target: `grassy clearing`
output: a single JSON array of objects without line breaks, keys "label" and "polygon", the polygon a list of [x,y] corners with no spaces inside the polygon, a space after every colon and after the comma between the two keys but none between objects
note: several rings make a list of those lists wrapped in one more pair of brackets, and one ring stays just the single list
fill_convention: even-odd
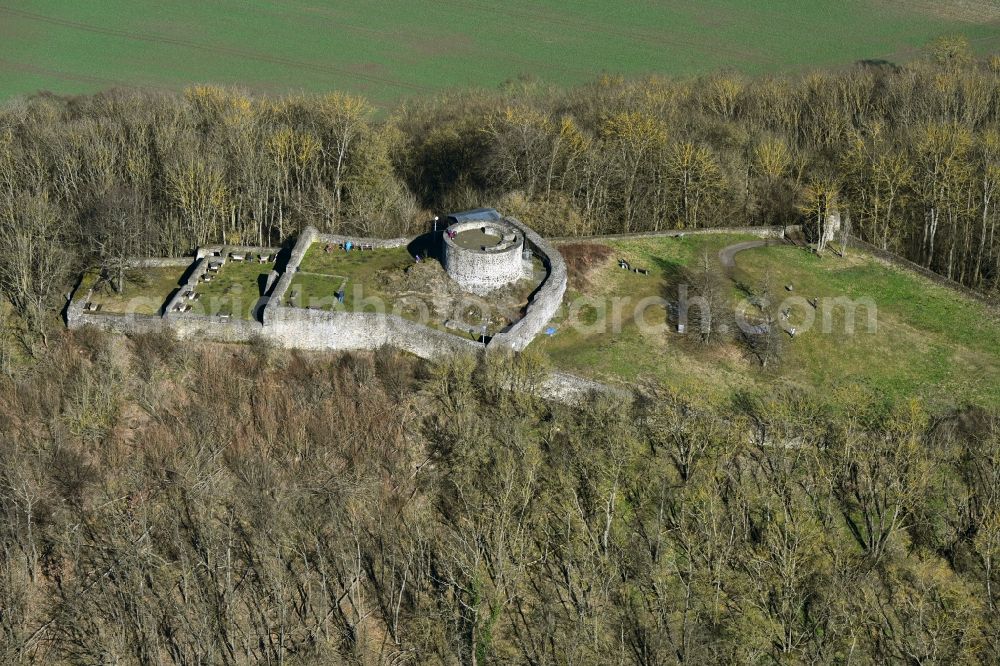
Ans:
[{"label": "grassy clearing", "polygon": [[[782,298],[793,297],[790,323],[800,326],[813,310],[800,299],[845,296],[854,300],[869,299],[877,306],[877,331],[868,333],[865,308],[859,308],[854,335],[845,333],[843,309],[831,308],[831,332],[824,333],[820,314],[813,329],[788,341],[780,367],[765,372],[735,344],[704,347],[693,336],[664,331],[644,332],[636,323],[636,306],[644,297],[665,296],[675,299],[675,285],[684,266],[691,266],[706,250],[715,263],[719,248],[743,239],[739,237],[688,237],[681,239],[648,239],[610,243],[616,254],[590,276],[591,285],[582,292],[567,292],[568,305],[581,296],[594,299],[594,303],[563,308],[556,320],[557,335],[533,343],[550,355],[556,365],[571,371],[612,381],[632,382],[646,376],[712,400],[724,400],[740,389],[787,383],[832,394],[840,389],[858,385],[890,399],[918,397],[936,406],[965,404],[1000,405],[1000,324],[985,307],[908,272],[889,267],[865,255],[820,258],[788,245],[750,250],[737,255],[738,279],[755,286],[769,280]],[[622,324],[617,331],[610,324],[589,330],[571,326],[571,321],[600,322],[600,307],[611,312],[618,297]],[[645,277],[617,269],[618,254],[636,265],[654,265],[659,273]],[[658,305],[644,309],[646,323],[663,324],[667,309]],[[788,283],[795,287],[791,294],[780,288]]]},{"label": "grassy clearing", "polygon": [[[387,304],[390,298],[378,288],[378,274],[385,271],[401,271],[415,263],[405,247],[365,251],[353,250],[349,252],[335,249],[326,253],[321,244],[314,244],[305,254],[288,292],[288,299],[298,293],[295,304],[301,307],[315,307],[328,310],[338,307],[352,312],[366,309],[365,299],[380,299]],[[343,305],[336,304],[335,293],[343,285],[345,292],[345,301]]]},{"label": "grassy clearing", "polygon": [[253,319],[253,309],[264,292],[264,288],[269,274],[274,267],[274,263],[241,262],[227,261],[215,276],[211,282],[200,282],[194,290],[201,296],[194,306],[196,313],[214,315],[225,315],[242,319]]},{"label": "grassy clearing", "polygon": [[78,298],[83,298],[91,286],[95,287],[90,301],[101,306],[100,312],[120,314],[159,314],[166,302],[178,287],[187,267],[157,267],[137,269],[128,273],[123,291],[119,293],[114,290],[110,282],[100,278],[99,272],[95,270],[88,271],[84,276],[80,287],[76,293]]},{"label": "grassy clearing", "polygon": [[361,251],[356,249],[349,252],[335,249],[325,253],[322,244],[313,244],[304,256],[298,271],[303,272],[343,276],[358,280],[370,279],[380,271],[388,269],[404,269],[414,261],[405,247]]},{"label": "grassy clearing", "polygon": [[850,254],[845,260],[831,256],[820,258],[792,247],[770,247],[737,254],[737,266],[752,279],[760,279],[771,270],[783,280],[792,281],[799,292],[818,297],[846,296],[856,301],[867,299],[877,306],[877,332],[867,332],[865,312],[857,318],[854,336],[845,333],[843,310],[832,311],[832,333],[824,333],[819,325],[788,346],[785,375],[792,380],[821,387],[836,383],[857,383],[879,394],[898,397],[915,396],[932,403],[953,404],[969,403],[1000,405],[1000,325],[995,314],[982,305],[914,274],[884,265],[864,255]]},{"label": "grassy clearing", "polygon": [[137,85],[178,89],[193,82],[239,85],[262,91],[323,91],[337,89],[363,94],[380,103],[391,103],[408,96],[461,87],[493,87],[525,73],[550,83],[573,84],[593,79],[603,72],[627,74],[701,74],[724,67],[757,73],[844,64],[863,59],[906,59],[919,47],[941,34],[964,33],[982,53],[1000,47],[996,5],[985,0],[969,0],[957,11],[928,0],[857,0],[835,3],[824,0],[670,0],[666,2],[609,3],[598,0],[513,0],[504,4],[419,0],[335,4],[306,0],[277,3],[267,0],[157,3],[147,0],[84,2],[73,0],[27,0],[0,7],[0,98],[46,90],[62,93],[90,92],[117,85]]},{"label": "grassy clearing", "polygon": [[[716,264],[718,251],[727,245],[753,239],[752,235],[689,235],[682,238],[646,238],[606,242],[614,251],[604,264],[589,276],[590,286],[582,291],[568,289],[563,307],[552,322],[558,332],[552,337],[541,337],[533,344],[548,353],[558,367],[600,379],[631,382],[650,375],[680,389],[711,399],[721,399],[737,387],[748,384],[749,364],[733,353],[706,355],[699,345],[681,337],[643,333],[637,323],[637,307],[641,308],[641,319],[653,326],[665,324],[667,309],[656,301],[643,308],[643,301],[674,296],[667,286],[676,283],[685,267],[692,265],[705,254]],[[621,270],[616,262],[623,257],[633,266],[650,270],[646,276]]]}]

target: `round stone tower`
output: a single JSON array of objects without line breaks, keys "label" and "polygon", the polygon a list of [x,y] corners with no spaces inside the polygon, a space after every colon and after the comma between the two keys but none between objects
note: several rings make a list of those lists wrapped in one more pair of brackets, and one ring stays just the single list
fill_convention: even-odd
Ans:
[{"label": "round stone tower", "polygon": [[444,246],[443,256],[445,268],[449,276],[467,291],[482,295],[524,278],[523,258],[524,236],[519,230],[503,221],[495,211],[490,211],[499,219],[484,219],[483,214],[477,219],[461,219],[470,214],[458,214],[448,217],[456,221],[447,228],[443,238]]}]

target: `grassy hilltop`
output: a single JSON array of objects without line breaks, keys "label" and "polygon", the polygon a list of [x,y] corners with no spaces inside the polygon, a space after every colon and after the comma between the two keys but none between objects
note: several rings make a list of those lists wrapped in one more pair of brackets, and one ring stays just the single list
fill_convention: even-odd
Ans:
[{"label": "grassy hilltop", "polygon": [[[717,254],[721,247],[751,238],[738,235],[713,235],[678,238],[652,238],[609,241],[612,253],[589,270],[584,281],[572,281],[562,310],[555,320],[556,336],[539,338],[534,347],[548,353],[558,368],[612,382],[636,382],[650,377],[682,391],[719,401],[729,400],[735,392],[787,383],[837,404],[840,394],[856,386],[894,402],[917,397],[940,409],[972,404],[1000,406],[1000,327],[996,312],[914,273],[885,265],[862,252],[852,250],[843,258],[830,253],[821,258],[798,247],[779,246],[747,250],[736,256],[736,279],[757,291],[766,280],[776,286],[774,301],[785,301],[791,311],[789,323],[801,332],[793,339],[784,336],[780,362],[765,370],[733,339],[707,346],[698,342],[694,326],[689,335],[678,335],[674,327],[665,332],[655,326],[668,320],[664,306],[642,300],[659,297],[675,300],[678,285],[686,283],[706,252],[713,270],[718,270]],[[844,310],[831,309],[831,330],[823,331],[823,307],[812,313],[803,301],[842,297],[875,306],[876,329],[868,330],[868,309],[858,307],[853,334],[845,329]],[[619,257],[649,269],[648,277],[619,269],[616,262]],[[594,308],[604,306],[609,313],[616,298],[621,313],[619,330],[613,330],[615,317],[602,317]],[[733,304],[747,298],[725,280]],[[635,315],[637,305],[650,328],[641,330]],[[808,316],[816,317],[811,325],[802,325]]]},{"label": "grassy hilltop", "polygon": [[115,0],[92,3],[64,0],[0,2],[0,99],[45,90],[61,93],[92,92],[119,84],[177,89],[194,82],[242,85],[264,91],[339,89],[363,94],[379,103],[453,87],[494,87],[525,72],[551,83],[576,84],[604,72],[627,74],[697,74],[731,66],[753,74],[843,64],[862,59],[906,60],[918,46],[944,33],[962,33],[981,52],[1000,47],[1000,7],[984,0],[943,3],[914,0],[857,0],[836,3],[823,0],[778,0],[765,3],[742,0],[682,0],[617,3],[581,0],[571,3],[517,0],[505,4],[419,0],[343,3],[294,0],[290,2],[220,0],[209,3],[185,0],[169,3]]}]

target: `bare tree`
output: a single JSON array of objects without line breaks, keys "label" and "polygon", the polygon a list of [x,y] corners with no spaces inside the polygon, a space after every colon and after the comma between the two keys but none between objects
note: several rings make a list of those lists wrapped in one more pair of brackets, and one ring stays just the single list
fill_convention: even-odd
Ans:
[{"label": "bare tree", "polygon": [[109,201],[104,202],[97,214],[94,242],[102,270],[110,279],[114,289],[120,293],[124,290],[126,274],[130,267],[130,261],[138,256],[142,250],[141,243],[143,232],[139,217],[142,213],[139,199],[134,193],[118,191],[109,195]]},{"label": "bare tree", "polygon": [[70,265],[70,258],[65,246],[64,229],[59,209],[49,200],[48,194],[20,195],[5,209],[0,210],[0,276],[0,287],[34,331],[41,334],[47,345],[47,328],[43,322],[46,311],[53,304],[55,296],[64,285]]},{"label": "bare tree", "polygon": [[841,256],[846,256],[853,231],[851,215],[848,210],[843,216],[841,221],[840,236],[840,250]]},{"label": "bare tree", "polygon": [[769,286],[769,276],[764,282],[760,295],[754,299],[749,312],[745,310],[738,317],[740,336],[747,351],[757,359],[763,368],[776,364],[781,358],[784,347],[786,333],[781,323],[781,318],[775,296],[777,292]]},{"label": "bare tree", "polygon": [[729,296],[729,284],[715,260],[705,251],[698,260],[696,268],[687,272],[687,278],[694,293],[692,297],[683,297],[678,313],[679,317],[688,319],[686,324],[697,329],[702,342],[706,344],[724,340],[727,333],[733,333],[732,305]]},{"label": "bare tree", "polygon": [[837,204],[840,186],[835,179],[824,177],[818,177],[808,184],[803,191],[803,201],[799,208],[805,215],[813,221],[816,246],[816,251],[821,254],[825,251],[826,245],[831,239],[833,229],[832,218],[839,215],[837,211]]}]

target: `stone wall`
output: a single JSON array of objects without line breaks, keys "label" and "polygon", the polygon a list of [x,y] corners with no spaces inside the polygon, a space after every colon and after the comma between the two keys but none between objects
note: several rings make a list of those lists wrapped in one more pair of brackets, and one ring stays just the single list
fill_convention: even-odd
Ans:
[{"label": "stone wall", "polygon": [[[81,326],[82,317],[86,314],[83,309],[84,304],[89,300],[92,290],[89,290],[83,297],[78,297],[75,291],[71,295],[65,311],[65,317],[68,328],[72,329]],[[79,291],[79,286],[75,289]]]},{"label": "stone wall", "polygon": [[[392,315],[383,316],[372,313],[334,313],[282,307],[273,324],[266,326],[251,321],[193,317],[168,319],[154,315],[126,315],[85,313],[79,311],[66,317],[72,329],[91,326],[116,334],[133,335],[156,332],[171,331],[181,340],[200,340],[233,343],[246,343],[258,339],[267,339],[283,347],[323,351],[375,349],[383,345],[394,346],[422,358],[431,359],[459,354],[477,355],[484,350],[481,344],[446,333],[426,328]],[[540,396],[566,404],[577,404],[598,393],[626,397],[630,394],[622,389],[566,373],[552,371],[537,389]]]},{"label": "stone wall", "polygon": [[[372,349],[382,345],[391,345],[425,358],[433,358],[442,354],[482,350],[482,345],[470,339],[423,326],[397,316],[372,313],[330,312],[284,307],[282,301],[306,252],[314,242],[339,244],[349,241],[378,248],[396,248],[408,244],[412,239],[372,239],[320,233],[311,225],[301,233],[293,248],[283,273],[270,276],[268,286],[274,285],[264,309],[263,323],[171,311],[183,292],[195,287],[207,269],[210,255],[217,251],[224,256],[233,251],[278,253],[278,248],[220,245],[201,248],[195,265],[187,281],[168,302],[162,318],[155,316],[84,313],[81,305],[87,299],[75,299],[67,309],[67,322],[70,327],[92,325],[119,332],[142,332],[158,328],[171,328],[181,337],[199,337],[212,340],[245,341],[255,336],[270,338],[282,346],[312,349]],[[547,276],[531,299],[524,317],[493,337],[488,348],[504,348],[521,351],[544,329],[561,305],[567,283],[566,268],[561,256],[551,243],[514,218],[504,218],[504,222],[520,234],[519,242],[497,253],[466,251],[462,256],[470,256],[469,274],[486,275],[487,282],[494,279],[481,263],[483,257],[500,259],[505,270],[523,271],[521,249],[526,248],[541,256],[547,268]],[[781,237],[780,227],[748,228],[702,229],[591,237],[595,239],[632,238],[717,233],[739,233],[767,237]],[[184,266],[189,259],[137,259],[137,266]],[[478,220],[459,224],[463,228],[478,228],[486,223]]]},{"label": "stone wall", "polygon": [[411,238],[379,239],[355,237],[349,236],[319,233],[316,233],[314,241],[320,243],[338,244],[350,241],[356,246],[365,245],[370,245],[376,249],[391,249],[406,246],[413,240]]},{"label": "stone wall", "polygon": [[67,311],[67,324],[69,328],[74,329],[90,326],[106,331],[118,334],[129,335],[159,331],[164,329],[163,319],[157,315],[86,313],[81,310],[77,312]]},{"label": "stone wall", "polygon": [[624,389],[566,373],[554,371],[548,375],[539,388],[539,394],[546,398],[567,404],[573,404],[581,402],[595,394],[606,394],[616,396],[624,399],[630,397],[630,393]]},{"label": "stone wall", "polygon": [[190,257],[173,257],[171,258],[142,258],[130,259],[127,263],[128,267],[133,269],[140,268],[177,267],[189,267],[196,258]]},{"label": "stone wall", "polygon": [[[524,277],[522,253],[524,239],[522,234],[516,233],[514,241],[503,242],[497,247],[484,250],[462,248],[446,234],[442,236],[444,244],[443,263],[449,277],[467,291],[482,295],[516,281]],[[450,225],[447,230],[460,234],[464,232],[485,227],[494,231],[501,237],[518,228],[509,229],[504,225],[488,221],[476,220]]]},{"label": "stone wall", "polygon": [[518,220],[511,218],[504,218],[507,222],[520,230],[523,235],[527,246],[543,258],[546,264],[547,276],[532,298],[523,317],[512,325],[505,331],[494,336],[490,343],[490,347],[499,348],[503,347],[519,351],[523,350],[544,328],[555,314],[560,306],[567,287],[567,273],[565,264],[560,253],[546,240]]},{"label": "stone wall", "polygon": [[262,246],[234,245],[224,245],[216,244],[199,248],[196,254],[197,259],[218,253],[220,257],[227,257],[232,252],[247,254],[269,254],[273,256],[279,253],[281,248]]},{"label": "stone wall", "polygon": [[268,323],[264,326],[264,336],[284,347],[319,350],[370,350],[385,345],[396,347],[422,358],[433,359],[443,355],[483,352],[484,347],[480,343],[424,326],[395,315],[359,312],[335,312],[288,307],[274,307],[269,309]]},{"label": "stone wall", "polygon": [[[182,292],[194,287],[207,269],[212,248],[202,248],[187,283],[170,300],[163,315],[116,314],[83,312],[83,304],[89,300],[89,294],[71,299],[66,308],[66,323],[71,330],[88,325],[119,334],[137,334],[172,330],[178,338],[228,342],[248,342],[261,337],[283,347],[316,350],[371,350],[383,346],[392,346],[429,360],[454,354],[482,353],[485,346],[475,341],[418,324],[395,315],[358,312],[332,312],[282,306],[281,301],[312,242],[369,244],[379,248],[396,248],[410,243],[409,239],[379,240],[320,234],[312,227],[307,227],[297,240],[283,274],[269,276],[268,285],[275,284],[261,322],[185,313],[169,313]],[[728,233],[753,235],[763,238],[781,238],[784,230],[780,227],[720,228],[558,239],[546,240],[514,218],[504,218],[505,222],[518,230],[523,238],[516,248],[516,261],[520,271],[522,244],[543,258],[548,274],[534,295],[523,318],[492,338],[485,350],[500,349],[522,350],[542,331],[560,307],[567,285],[566,263],[549,240],[584,241]],[[563,402],[577,402],[596,392],[627,396],[626,391],[564,373],[553,372],[540,387],[541,395]],[[935,283],[992,306],[983,295],[905,259],[852,237],[849,244],[890,264],[920,274]],[[186,266],[190,258],[136,259],[134,267]],[[217,246],[220,251],[278,252],[273,248],[240,248]],[[470,223],[474,227],[483,225],[478,220]]]},{"label": "stone wall", "polygon": [[247,342],[255,338],[267,337],[262,323],[255,321],[235,318],[223,319],[216,316],[204,315],[193,315],[187,313],[181,316],[171,317],[164,317],[165,327],[171,329],[182,339],[188,338],[221,342]]},{"label": "stone wall", "polygon": [[172,312],[175,306],[183,297],[183,293],[195,289],[202,275],[206,273],[211,257],[203,256],[198,259],[187,280],[174,294],[169,300],[163,312],[165,316],[183,316],[183,313]]},{"label": "stone wall", "polygon": [[[372,239],[319,233],[311,225],[303,231],[292,250],[284,271],[277,280],[264,308],[265,337],[274,337],[281,346],[315,349],[371,349],[386,344],[404,349],[424,358],[432,358],[445,351],[469,351],[483,348],[477,342],[414,323],[397,316],[372,313],[331,312],[283,306],[283,299],[305,254],[313,243],[342,243],[349,240],[358,245],[366,244],[378,248],[393,248],[407,245],[412,239]],[[548,274],[529,305],[525,316],[491,341],[493,347],[504,347],[520,351],[542,330],[558,309],[566,288],[566,269],[560,254],[546,241],[516,219],[506,218],[506,222],[520,232],[524,244],[541,256],[546,263]],[[522,245],[518,245],[512,258],[520,275],[523,267],[521,255]],[[468,223],[473,229],[483,225],[482,221]],[[380,327],[379,320],[387,322]]]},{"label": "stone wall", "polygon": [[316,227],[308,226],[301,233],[291,251],[283,272],[274,285],[273,289],[267,298],[262,317],[265,323],[267,323],[271,308],[279,306],[293,279],[304,256],[315,239],[317,235]]},{"label": "stone wall", "polygon": [[481,352],[484,346],[475,341],[426,327],[394,315],[358,312],[341,312],[289,307],[281,303],[305,254],[313,243],[343,243],[349,241],[357,245],[370,245],[381,250],[406,246],[413,239],[372,239],[319,233],[311,225],[303,231],[292,250],[284,271],[277,280],[264,309],[262,335],[283,347],[320,350],[368,350],[387,345],[402,349],[420,357],[430,359],[445,354]]},{"label": "stone wall", "polygon": [[180,339],[187,339],[235,343],[246,342],[264,335],[263,327],[257,322],[237,319],[223,320],[216,317],[189,315],[178,317],[162,317],[157,315],[86,313],[79,309],[75,311],[67,310],[67,326],[72,329],[90,326],[109,332],[126,335],[131,335],[154,332],[171,331]]},{"label": "stone wall", "polygon": [[784,238],[784,229],[779,226],[763,226],[761,227],[728,227],[689,229],[631,233],[627,234],[610,234],[595,236],[580,236],[550,237],[548,241],[563,242],[584,242],[606,240],[670,237],[680,237],[688,235],[729,234],[740,234],[756,236],[762,238]]}]

